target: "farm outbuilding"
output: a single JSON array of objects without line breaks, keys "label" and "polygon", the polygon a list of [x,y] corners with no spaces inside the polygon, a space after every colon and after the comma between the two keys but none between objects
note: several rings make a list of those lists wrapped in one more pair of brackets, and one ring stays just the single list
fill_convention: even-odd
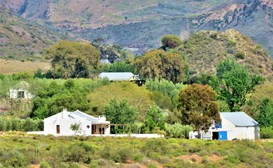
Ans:
[{"label": "farm outbuilding", "polygon": [[8,96],[9,94],[9,98],[14,99],[32,99],[34,96],[28,91],[30,87],[28,83],[24,81],[21,81],[20,83],[13,87],[14,88],[9,89]]},{"label": "farm outbuilding", "polygon": [[[213,140],[221,140],[248,139],[252,140],[259,139],[259,132],[260,130],[257,122],[245,113],[243,112],[222,112],[220,113],[221,123],[216,123],[212,126],[210,128],[207,132],[203,131],[202,134],[202,139]],[[191,139],[195,139],[197,137],[197,133],[196,132],[192,132],[191,131],[190,136]]]},{"label": "farm outbuilding", "polygon": [[127,81],[134,82],[138,84],[138,86],[142,86],[146,82],[145,80],[141,80],[139,76],[140,75],[135,75],[131,72],[102,72],[99,76],[100,79],[107,78],[109,81],[114,82]]}]

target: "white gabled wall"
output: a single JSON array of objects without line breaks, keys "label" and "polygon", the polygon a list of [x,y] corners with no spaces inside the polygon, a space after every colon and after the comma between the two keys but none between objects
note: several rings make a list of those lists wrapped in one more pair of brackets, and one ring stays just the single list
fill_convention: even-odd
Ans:
[{"label": "white gabled wall", "polygon": [[[64,111],[54,115],[45,119],[44,120],[44,134],[48,135],[49,134],[62,136],[77,135],[81,135],[85,136],[92,135],[92,125],[96,125],[96,129],[95,132],[99,134],[99,128],[104,129],[104,134],[110,135],[110,122],[106,120],[105,116],[99,116],[98,118],[91,116],[89,116],[89,120],[86,118],[87,114],[80,112],[85,115],[76,115],[65,110]],[[79,124],[80,128],[78,131],[75,131],[71,130],[71,125],[73,125],[74,124]],[[59,125],[59,128],[60,132],[58,135],[57,130],[57,125]],[[90,120],[90,118],[92,119],[94,120]],[[94,122],[96,123],[91,123]]]},{"label": "white gabled wall", "polygon": [[232,123],[223,117],[222,118],[222,130],[228,132],[228,140],[239,139],[256,139],[255,133],[256,133],[255,127],[238,127],[236,126]]},{"label": "white gabled wall", "polygon": [[255,139],[255,127],[236,127],[236,129],[234,129],[231,133],[230,131],[231,136],[232,136],[230,140],[235,139]]},{"label": "white gabled wall", "polygon": [[[45,121],[44,122],[44,134],[60,135],[68,135],[66,136],[73,135],[91,135],[92,123],[87,120],[83,119],[79,119],[68,117],[66,116],[68,116],[67,112],[62,112],[43,120]],[[71,125],[73,124],[79,124],[80,126],[80,127],[79,131],[75,131],[71,130]],[[57,131],[57,125],[59,125],[60,129],[60,133],[58,134]]]},{"label": "white gabled wall", "polygon": [[9,97],[12,99],[17,99],[18,97],[18,92],[22,92],[20,91],[24,92],[24,98],[28,99],[32,99],[34,97],[29,91],[22,89],[10,89],[9,92]]}]

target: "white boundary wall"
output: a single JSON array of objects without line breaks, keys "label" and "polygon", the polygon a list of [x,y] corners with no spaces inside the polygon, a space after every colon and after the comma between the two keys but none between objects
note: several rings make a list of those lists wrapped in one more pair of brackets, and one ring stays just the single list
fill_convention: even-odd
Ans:
[{"label": "white boundary wall", "polygon": [[[142,138],[164,138],[164,135],[154,134],[107,134],[109,135],[105,134],[91,134],[93,135],[88,135],[86,136],[95,137],[127,137]],[[27,132],[27,134],[32,135],[52,135],[50,134],[46,134],[42,131],[39,131],[35,132]],[[56,136],[63,136],[61,135],[53,135]],[[70,135],[73,136],[75,135]],[[87,135],[82,135],[85,136]]]}]

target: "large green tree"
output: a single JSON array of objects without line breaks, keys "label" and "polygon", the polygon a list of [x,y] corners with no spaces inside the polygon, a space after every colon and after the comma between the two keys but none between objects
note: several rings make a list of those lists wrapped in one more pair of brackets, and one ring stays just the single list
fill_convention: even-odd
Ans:
[{"label": "large green tree", "polygon": [[216,122],[220,122],[220,115],[218,105],[216,101],[216,92],[210,87],[206,85],[192,84],[194,85],[190,85],[179,93],[179,102],[177,114],[177,117],[181,120],[182,124],[188,125],[193,125],[196,131],[198,131],[198,137],[201,138],[201,131],[204,130],[208,130],[211,125],[216,121]]},{"label": "large green tree", "polygon": [[256,75],[250,75],[246,67],[236,62],[232,59],[226,59],[217,66],[217,70],[218,86],[216,86],[220,88],[215,88],[220,96],[220,100],[224,100],[228,105],[231,111],[235,111],[239,110],[241,106],[245,104],[246,98],[246,94],[250,92],[254,87],[255,85],[260,84],[263,80],[262,78]]},{"label": "large green tree", "polygon": [[259,113],[257,119],[259,123],[260,126],[265,127],[272,127],[273,125],[273,104],[272,100],[268,99],[269,98],[264,98],[259,106]]},{"label": "large green tree", "polygon": [[88,43],[78,42],[64,41],[60,41],[60,42],[52,46],[48,49],[47,48],[46,53],[47,57],[51,59],[52,67],[52,71],[51,71],[54,78],[69,78],[88,77],[92,71],[96,70],[99,64],[100,57],[100,53],[95,47]]},{"label": "large green tree", "polygon": [[[147,80],[145,84],[148,90],[152,91],[154,96],[153,96],[156,103],[159,107],[164,108],[172,108],[170,109],[176,108],[178,102],[178,98],[179,92],[182,88],[186,87],[186,85],[179,83],[174,84],[172,81],[164,80],[166,79],[160,80],[157,78],[154,79],[156,80]],[[172,102],[171,106],[168,106],[169,103],[168,103],[167,99],[170,99],[171,103]],[[163,97],[168,97],[166,98]]]},{"label": "large green tree", "polygon": [[175,83],[182,82],[185,77],[185,70],[184,72],[185,66],[182,58],[179,54],[171,52],[166,52],[162,50],[154,50],[144,54],[144,56],[138,58],[135,62],[136,67],[140,74],[147,78],[155,79],[156,77],[159,79],[164,79],[169,80]]},{"label": "large green tree", "polygon": [[152,106],[151,106],[147,109],[146,118],[144,122],[145,130],[146,128],[145,132],[151,132],[157,128],[161,129],[162,131],[165,127],[165,118],[162,111],[158,106],[154,105]]},{"label": "large green tree", "polygon": [[33,108],[30,116],[33,117],[41,119],[51,116],[57,113],[58,113],[64,109],[73,110],[77,110],[86,111],[90,109],[89,103],[86,97],[87,92],[84,89],[77,87],[72,79],[67,80],[63,85],[60,85],[55,82],[50,83],[50,85],[44,88],[38,92],[33,102]]},{"label": "large green tree", "polygon": [[136,122],[137,116],[137,109],[134,107],[129,105],[128,101],[124,99],[119,101],[113,99],[106,105],[105,109],[105,113],[104,113],[108,120],[113,124],[126,124],[131,125]]}]

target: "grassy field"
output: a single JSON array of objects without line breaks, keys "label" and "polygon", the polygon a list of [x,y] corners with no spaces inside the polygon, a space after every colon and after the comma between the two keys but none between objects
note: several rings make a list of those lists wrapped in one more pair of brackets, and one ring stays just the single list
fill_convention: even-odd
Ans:
[{"label": "grassy field", "polygon": [[31,135],[27,135],[23,133],[9,133],[1,133],[0,144],[0,167],[78,167],[118,167],[139,168],[174,167],[182,167],[193,168],[213,167],[217,168],[220,167],[224,168],[237,167],[243,168],[248,167],[270,167],[273,163],[273,143],[258,141],[254,142],[246,141],[206,141],[196,140],[174,139],[163,138],[161,139],[149,139],[98,137],[60,137]]},{"label": "grassy field", "polygon": [[49,62],[45,62],[27,61],[23,61],[25,62],[14,60],[10,60],[0,59],[0,74],[10,74],[22,72],[22,71],[27,72],[34,72],[38,69],[40,68],[41,69],[44,71],[48,70],[50,68],[50,64]]}]

